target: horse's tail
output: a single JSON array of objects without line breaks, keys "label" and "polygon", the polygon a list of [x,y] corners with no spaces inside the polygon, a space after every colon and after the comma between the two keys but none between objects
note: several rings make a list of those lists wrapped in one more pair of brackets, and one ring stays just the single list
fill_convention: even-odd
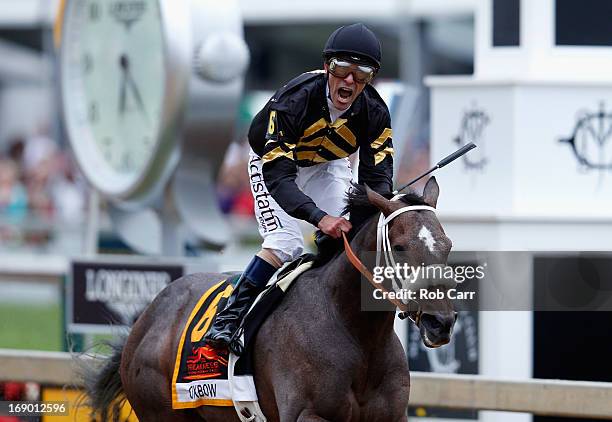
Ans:
[{"label": "horse's tail", "polygon": [[91,365],[98,362],[90,362],[81,368],[81,378],[85,391],[84,404],[90,407],[95,415],[99,416],[99,420],[104,422],[109,421],[118,422],[121,408],[126,400],[120,376],[120,366],[122,353],[128,336],[122,336],[118,341],[106,344],[112,349],[112,354],[106,358],[93,360],[101,360],[101,365]]}]

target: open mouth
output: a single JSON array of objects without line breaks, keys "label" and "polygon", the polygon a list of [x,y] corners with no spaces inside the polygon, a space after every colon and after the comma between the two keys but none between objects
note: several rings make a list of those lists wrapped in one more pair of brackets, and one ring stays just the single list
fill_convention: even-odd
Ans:
[{"label": "open mouth", "polygon": [[352,94],[353,94],[353,90],[348,88],[342,87],[341,86],[338,90],[338,96],[342,99],[346,99],[344,100],[351,98]]},{"label": "open mouth", "polygon": [[424,332],[422,336],[422,339],[425,346],[429,348],[435,348],[437,347],[434,342],[430,340],[427,334],[427,332]]},{"label": "open mouth", "polygon": [[422,337],[423,343],[427,348],[438,348],[450,342],[450,337],[436,340],[432,340],[429,336],[428,332],[424,329],[421,336]]}]

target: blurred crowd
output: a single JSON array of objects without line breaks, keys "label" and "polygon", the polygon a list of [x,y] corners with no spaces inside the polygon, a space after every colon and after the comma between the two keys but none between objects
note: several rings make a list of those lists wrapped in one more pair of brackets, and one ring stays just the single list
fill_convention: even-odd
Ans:
[{"label": "blurred crowd", "polygon": [[86,192],[86,184],[78,172],[76,166],[67,150],[62,150],[50,137],[38,135],[30,137],[17,137],[8,142],[7,146],[0,154],[0,236],[3,246],[11,245],[34,244],[48,241],[54,225],[78,224],[83,221]]}]

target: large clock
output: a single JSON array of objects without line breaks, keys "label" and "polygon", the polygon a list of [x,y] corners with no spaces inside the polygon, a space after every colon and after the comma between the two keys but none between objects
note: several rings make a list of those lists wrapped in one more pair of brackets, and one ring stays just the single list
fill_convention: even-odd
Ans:
[{"label": "large clock", "polygon": [[156,254],[172,243],[180,244],[181,223],[189,227],[189,233],[216,245],[223,245],[229,238],[228,227],[216,205],[214,175],[232,135],[249,55],[243,37],[242,22],[237,0],[66,0],[56,30],[61,31],[61,58],[60,62],[62,105],[69,140],[80,167],[91,184],[108,199],[109,216],[123,240],[136,250]]},{"label": "large clock", "polygon": [[119,200],[138,201],[150,196],[167,178],[178,161],[177,131],[181,114],[184,107],[191,63],[190,52],[189,10],[185,2],[168,0],[69,0],[66,5],[62,34],[61,67],[62,102],[68,135],[79,165],[90,182],[106,196]]}]

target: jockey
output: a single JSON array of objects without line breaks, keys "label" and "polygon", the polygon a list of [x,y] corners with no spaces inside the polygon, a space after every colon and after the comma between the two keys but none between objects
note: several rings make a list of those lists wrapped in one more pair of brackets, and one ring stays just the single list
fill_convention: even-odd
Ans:
[{"label": "jockey", "polygon": [[278,268],[302,254],[304,246],[298,220],[305,220],[335,239],[351,229],[350,221],[340,216],[352,177],[348,156],[359,149],[358,181],[383,194],[392,192],[393,154],[391,123],[388,108],[377,92],[370,84],[380,68],[381,56],[380,42],[372,31],[360,22],[336,29],[330,36],[323,51],[324,70],[304,73],[280,88],[255,117],[250,127],[248,137],[251,148],[248,167],[256,217],[263,240],[262,249],[250,262],[224,308],[217,316],[204,341],[216,348],[226,348],[255,298],[264,288]]}]

